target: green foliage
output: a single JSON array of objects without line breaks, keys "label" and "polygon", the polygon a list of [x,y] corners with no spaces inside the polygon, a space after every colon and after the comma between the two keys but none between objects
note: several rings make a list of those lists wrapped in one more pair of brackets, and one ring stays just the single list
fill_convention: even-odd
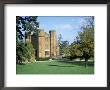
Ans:
[{"label": "green foliage", "polygon": [[72,57],[76,57],[85,58],[85,66],[87,66],[87,62],[89,58],[94,57],[94,20],[93,19],[95,18],[91,17],[88,19],[87,18],[87,23],[84,27],[83,25],[83,29],[82,27],[83,31],[78,33],[78,36],[77,36],[75,41],[71,44],[71,47],[70,52]]},{"label": "green foliage", "polygon": [[60,55],[67,56],[71,55],[70,54],[69,47],[70,49],[69,43],[66,39],[66,41],[62,41],[62,35],[60,34],[59,33],[58,42],[60,48],[59,49]]},{"label": "green foliage", "polygon": [[94,54],[94,29],[92,28],[85,28],[82,34],[82,32],[80,33],[79,34],[79,35],[81,46],[83,53],[85,52],[90,58],[92,56],[93,58]]},{"label": "green foliage", "polygon": [[35,60],[35,49],[34,49],[32,44],[30,42],[26,42],[25,47],[26,45],[26,53],[27,51],[26,56],[28,58],[28,62],[34,62]]},{"label": "green foliage", "polygon": [[62,55],[67,56],[71,55],[70,54],[69,48],[70,50],[69,42],[67,41],[61,41],[61,47],[60,45]]},{"label": "green foliage", "polygon": [[63,39],[61,34],[59,34],[58,38],[59,50],[59,54],[62,55],[62,44],[61,43],[62,39]]},{"label": "green foliage", "polygon": [[16,59],[17,63],[21,63],[34,62],[35,60],[35,51],[31,43],[27,42],[29,43],[25,43],[20,41],[20,42],[17,43],[16,50]]},{"label": "green foliage", "polygon": [[23,30],[25,33],[31,34],[33,31],[33,33],[36,32],[37,27],[39,27],[39,23],[37,21],[37,16],[16,16],[16,30],[18,33],[18,37],[19,39],[23,39],[25,36],[25,34],[23,34]]},{"label": "green foliage", "polygon": [[39,28],[39,23],[37,21],[37,16],[16,16],[16,59],[17,63],[20,63],[33,62],[35,61],[35,51],[31,43],[29,42],[24,41],[26,38],[27,37],[30,35],[32,34],[30,33],[35,33],[37,29],[38,26]]},{"label": "green foliage", "polygon": [[17,42],[16,49],[16,59],[17,63],[22,63],[26,61],[27,60],[26,55],[25,57],[26,51],[25,44],[22,42]]},{"label": "green foliage", "polygon": [[82,33],[81,31],[79,34],[79,37],[76,41],[71,44],[71,47],[70,51],[72,56],[84,56],[82,57],[87,58],[94,57],[94,30],[90,28],[91,29],[84,29]]},{"label": "green foliage", "polygon": [[82,49],[80,45],[81,44],[76,43],[76,41],[71,44],[70,53],[72,57],[81,57],[83,53],[82,54]]}]

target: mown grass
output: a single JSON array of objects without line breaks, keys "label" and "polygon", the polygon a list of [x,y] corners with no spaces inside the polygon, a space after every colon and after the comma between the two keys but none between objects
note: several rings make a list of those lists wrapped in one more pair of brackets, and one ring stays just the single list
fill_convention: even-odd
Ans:
[{"label": "mown grass", "polygon": [[94,74],[94,63],[92,62],[88,62],[88,66],[85,68],[84,62],[76,61],[78,62],[68,62],[54,61],[40,61],[42,62],[31,63],[23,65],[21,65],[17,64],[16,67],[16,74]]}]

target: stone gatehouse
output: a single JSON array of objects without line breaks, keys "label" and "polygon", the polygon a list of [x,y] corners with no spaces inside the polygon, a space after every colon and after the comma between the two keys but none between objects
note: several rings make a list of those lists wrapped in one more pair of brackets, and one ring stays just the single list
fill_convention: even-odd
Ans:
[{"label": "stone gatehouse", "polygon": [[32,44],[34,48],[36,53],[36,57],[41,58],[51,57],[55,57],[59,55],[59,46],[57,40],[56,31],[54,30],[50,30],[48,34],[46,31],[45,33],[43,29],[37,29],[37,33],[29,36],[28,37],[26,40],[32,43]]}]

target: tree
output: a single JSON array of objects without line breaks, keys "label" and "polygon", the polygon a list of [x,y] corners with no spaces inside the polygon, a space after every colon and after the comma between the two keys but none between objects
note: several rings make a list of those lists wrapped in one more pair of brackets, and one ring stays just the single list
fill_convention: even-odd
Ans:
[{"label": "tree", "polygon": [[70,54],[69,47],[70,49],[69,43],[66,39],[66,41],[62,41],[62,39],[63,39],[61,34],[59,34],[58,38],[58,42],[60,49],[59,47],[60,55],[66,56],[65,57],[70,55]]},{"label": "tree", "polygon": [[[37,28],[39,27],[39,23],[37,21],[37,16],[17,16],[16,19],[16,30],[18,33],[18,38],[21,39],[22,39],[26,37],[32,33],[30,32],[35,33],[36,33]],[[23,34],[23,32],[24,32],[24,33]]]},{"label": "tree", "polygon": [[18,40],[19,39],[23,39],[24,36],[22,32],[23,29],[20,29],[23,27],[21,26],[24,22],[23,18],[19,16],[16,16],[16,36],[17,34],[16,39]]},{"label": "tree", "polygon": [[70,55],[70,49],[69,51],[70,48],[69,43],[66,39],[66,41],[62,41],[61,44],[62,55],[64,55],[66,57]]},{"label": "tree", "polygon": [[83,54],[83,56],[85,59],[85,68],[87,65],[88,60],[90,57],[94,57],[94,17],[92,16],[86,19],[86,24],[87,25],[83,26],[83,32],[81,32],[79,33],[79,37],[80,41]]},{"label": "tree", "polygon": [[77,41],[75,41],[71,44],[70,49],[70,53],[72,57],[71,58],[71,59],[75,58],[82,57],[82,53],[83,55],[82,50],[80,43]]},{"label": "tree", "polygon": [[33,51],[35,51],[31,43],[29,42],[23,43],[25,42],[20,41],[17,43],[16,50],[16,62],[19,64],[30,62],[35,62],[35,52]]},{"label": "tree", "polygon": [[26,55],[25,57],[26,51],[25,53],[26,49],[25,44],[21,41],[17,43],[16,50],[16,63],[20,63],[21,64],[26,61],[27,61]]},{"label": "tree", "polygon": [[35,60],[35,51],[31,43],[29,42],[23,41],[32,33],[36,33],[37,28],[39,25],[39,23],[37,21],[37,16],[24,16],[26,17],[22,16],[17,16],[16,19],[16,62],[19,63],[30,62],[34,62]]},{"label": "tree", "polygon": [[85,67],[87,66],[87,62],[90,57],[94,57],[94,29],[90,28],[85,28],[83,32],[79,33],[80,43],[81,49],[82,47],[83,56],[85,59],[85,64],[86,62]]},{"label": "tree", "polygon": [[71,56],[76,57],[85,58],[85,68],[87,65],[88,60],[90,57],[94,57],[94,17],[90,17],[86,19],[86,24],[82,26],[82,32],[79,32],[77,38],[76,36],[76,40],[71,44]]},{"label": "tree", "polygon": [[63,39],[61,34],[59,34],[58,39],[59,50],[59,54],[62,55],[62,48],[61,44],[62,40]]},{"label": "tree", "polygon": [[30,42],[26,42],[26,46],[25,44],[26,48],[26,54],[25,54],[28,59],[27,61],[30,62],[35,62],[35,49],[34,49],[32,44]]},{"label": "tree", "polygon": [[26,38],[30,37],[32,33],[37,33],[37,28],[39,27],[39,23],[35,20],[37,20],[37,16],[32,16],[28,17],[24,17],[26,18],[25,21],[25,27],[26,29],[25,34],[25,38]]}]

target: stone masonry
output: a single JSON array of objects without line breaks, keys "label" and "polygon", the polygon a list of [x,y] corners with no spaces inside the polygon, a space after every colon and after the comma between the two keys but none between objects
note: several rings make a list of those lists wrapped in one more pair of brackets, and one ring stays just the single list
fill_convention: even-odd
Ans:
[{"label": "stone masonry", "polygon": [[41,58],[51,57],[55,57],[59,55],[59,46],[57,40],[56,31],[52,30],[50,30],[48,34],[46,31],[45,33],[43,29],[37,29],[37,33],[33,35],[31,35],[31,37],[29,36],[28,40],[29,38],[28,42],[29,40],[32,44],[34,48],[36,53],[36,57]]}]

